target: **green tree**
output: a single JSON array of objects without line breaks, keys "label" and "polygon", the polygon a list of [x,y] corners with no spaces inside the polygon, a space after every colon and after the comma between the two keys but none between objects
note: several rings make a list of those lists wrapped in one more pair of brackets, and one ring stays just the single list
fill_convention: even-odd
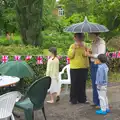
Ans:
[{"label": "green tree", "polygon": [[42,38],[41,34],[42,26],[42,21],[43,5],[43,0],[17,0],[16,3],[17,18],[19,26],[22,39],[23,43],[26,45],[30,44],[36,46],[42,45]]},{"label": "green tree", "polygon": [[55,15],[53,13],[54,8],[55,10],[56,4],[56,0],[44,0],[44,3],[43,7],[44,5],[43,10],[43,22],[42,26],[43,30],[52,28],[54,25],[55,24],[57,23],[57,19]]},{"label": "green tree", "polygon": [[87,15],[89,14],[88,10],[89,12],[89,4],[90,4],[89,0],[60,0],[60,2],[59,3],[64,5],[65,13],[67,17],[70,17],[72,14],[77,13],[85,13],[83,14]]},{"label": "green tree", "polygon": [[0,26],[1,30],[3,30],[5,32],[12,32],[16,30],[17,28],[16,17],[16,13],[14,7],[15,9],[15,0],[0,0]]},{"label": "green tree", "polygon": [[[76,13],[82,15],[82,17],[86,16],[90,17],[88,16],[94,16],[92,17],[96,19],[91,19],[91,17],[88,19],[92,22],[96,22],[104,25],[111,31],[108,33],[103,34],[106,38],[106,40],[108,40],[115,36],[119,35],[120,33],[120,8],[119,10],[120,6],[120,0],[113,0],[115,1],[111,0],[60,0],[60,4],[64,4],[65,5],[64,8],[65,6],[66,17],[68,17],[70,19],[71,23],[72,25],[72,23],[76,18],[75,14],[73,17],[73,13]],[[78,20],[77,18],[76,22]],[[72,20],[71,18],[72,15]]]},{"label": "green tree", "polygon": [[113,0],[115,1],[111,0],[104,0],[102,1],[101,1],[94,3],[94,8],[92,14],[93,12],[93,15],[97,17],[97,22],[98,22],[107,26],[110,31],[109,33],[105,34],[105,35],[108,40],[113,37],[120,34],[120,26],[119,28],[120,24],[120,8],[119,10],[120,6],[120,1],[118,0]]}]

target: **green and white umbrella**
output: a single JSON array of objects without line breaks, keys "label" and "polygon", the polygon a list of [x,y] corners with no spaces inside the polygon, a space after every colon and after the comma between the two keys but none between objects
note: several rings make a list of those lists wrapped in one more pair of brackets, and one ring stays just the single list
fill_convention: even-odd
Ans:
[{"label": "green and white umbrella", "polygon": [[34,72],[32,69],[26,62],[22,61],[9,61],[11,62],[4,63],[0,65],[0,74],[5,75],[11,76],[15,76],[20,78],[29,77],[33,77],[35,73]]}]

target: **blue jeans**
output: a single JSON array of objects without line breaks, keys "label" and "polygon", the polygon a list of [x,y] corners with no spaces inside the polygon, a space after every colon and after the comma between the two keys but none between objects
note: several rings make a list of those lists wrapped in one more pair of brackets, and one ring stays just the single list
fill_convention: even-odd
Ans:
[{"label": "blue jeans", "polygon": [[99,66],[93,63],[95,62],[91,62],[91,77],[92,81],[93,95],[93,102],[94,104],[99,106],[100,104],[98,96],[97,87],[95,83],[96,81],[96,75],[98,67]]}]

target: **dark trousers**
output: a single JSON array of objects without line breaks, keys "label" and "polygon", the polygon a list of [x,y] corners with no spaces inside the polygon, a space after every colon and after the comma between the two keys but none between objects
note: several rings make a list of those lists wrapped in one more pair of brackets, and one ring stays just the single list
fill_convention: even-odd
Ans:
[{"label": "dark trousers", "polygon": [[95,105],[99,105],[100,104],[99,101],[98,96],[97,87],[95,83],[96,83],[96,75],[98,67],[99,66],[93,63],[95,62],[91,62],[91,77],[92,81],[93,95],[93,102]]},{"label": "dark trousers", "polygon": [[86,101],[86,82],[88,75],[88,69],[80,68],[82,69],[72,69],[70,70],[71,78],[71,82],[70,97],[70,102],[74,104],[78,103],[77,102],[81,103],[85,103]]}]

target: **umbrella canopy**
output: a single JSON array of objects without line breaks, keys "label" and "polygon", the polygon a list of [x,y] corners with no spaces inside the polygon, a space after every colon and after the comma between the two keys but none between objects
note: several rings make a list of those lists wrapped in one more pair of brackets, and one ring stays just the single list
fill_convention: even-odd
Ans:
[{"label": "umbrella canopy", "polygon": [[86,32],[91,33],[95,33],[99,32],[97,33],[102,32],[108,32],[109,31],[105,26],[98,24],[89,22],[87,19],[87,18],[86,16],[84,22],[79,23],[75,24],[72,25],[64,29],[64,32],[68,32],[79,33],[85,33]]},{"label": "umbrella canopy", "polygon": [[33,77],[34,75],[34,71],[32,69],[26,62],[22,61],[21,62],[19,61],[11,61],[0,65],[0,72],[2,75],[15,76],[20,78],[29,77]]}]

